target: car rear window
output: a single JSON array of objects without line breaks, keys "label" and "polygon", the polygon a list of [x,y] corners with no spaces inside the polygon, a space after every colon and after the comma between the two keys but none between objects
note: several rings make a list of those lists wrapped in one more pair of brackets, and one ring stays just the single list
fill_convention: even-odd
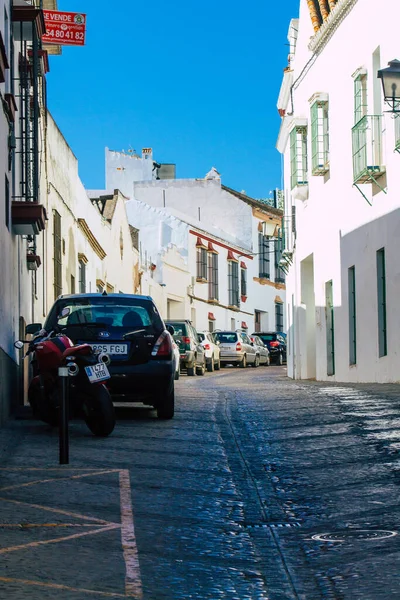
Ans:
[{"label": "car rear window", "polygon": [[236,343],[237,339],[237,335],[236,333],[222,332],[215,332],[214,335],[215,339],[221,343]]},{"label": "car rear window", "polygon": [[187,328],[186,323],[180,323],[172,322],[170,323],[174,329],[174,337],[180,337],[187,336]]},{"label": "car rear window", "polygon": [[[53,307],[45,324],[45,329],[49,331],[57,324],[62,327],[72,325],[95,323],[101,323],[109,327],[126,329],[145,328],[150,331],[158,332],[164,330],[164,325],[156,307],[152,302],[145,300],[128,298],[121,295],[121,297],[89,297],[60,299]],[[65,308],[69,308],[69,314],[59,319],[57,318]]]},{"label": "car rear window", "polygon": [[274,333],[270,334],[259,334],[259,336],[263,342],[267,342],[276,340],[276,334],[272,334]]}]

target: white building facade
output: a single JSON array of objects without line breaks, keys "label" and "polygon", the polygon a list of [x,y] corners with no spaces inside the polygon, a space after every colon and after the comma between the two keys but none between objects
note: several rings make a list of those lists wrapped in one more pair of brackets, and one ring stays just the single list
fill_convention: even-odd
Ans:
[{"label": "white building facade", "polygon": [[[231,329],[243,329],[251,333],[256,330],[285,330],[284,318],[285,284],[283,271],[278,267],[281,251],[280,233],[282,225],[282,211],[222,185],[219,174],[213,168],[205,178],[132,181],[128,188],[133,189],[134,199],[128,203],[128,219],[140,229],[140,248],[141,260],[152,265],[152,288],[161,313],[165,319],[182,318],[190,319],[198,330]],[[125,188],[123,179],[126,175],[115,169],[108,183],[120,188],[127,196],[130,190]],[[163,289],[154,290],[155,282]]]},{"label": "white building facade", "polygon": [[400,379],[400,312],[397,307],[400,290],[399,236],[400,216],[400,134],[399,119],[386,112],[377,72],[400,54],[396,19],[391,18],[398,10],[397,0],[389,0],[376,11],[373,0],[301,0],[299,19],[291,21],[288,38],[290,46],[289,65],[285,70],[278,105],[282,120],[277,146],[284,158],[286,244],[288,344],[288,374],[293,378],[357,382],[394,382]]}]

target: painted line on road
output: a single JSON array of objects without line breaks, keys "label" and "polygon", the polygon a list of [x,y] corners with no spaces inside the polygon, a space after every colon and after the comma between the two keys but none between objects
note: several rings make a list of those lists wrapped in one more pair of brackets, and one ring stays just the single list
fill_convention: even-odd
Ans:
[{"label": "painted line on road", "polygon": [[72,475],[65,477],[50,478],[46,479],[32,481],[21,484],[17,484],[0,488],[0,491],[8,491],[14,489],[22,488],[40,484],[43,483],[50,483],[73,479],[78,479],[100,475],[118,472],[120,471],[117,468],[112,470],[104,470],[95,472],[87,473],[76,475]]},{"label": "painted line on road", "polygon": [[124,558],[126,567],[125,588],[125,592],[126,596],[141,599],[143,596],[140,568],[134,526],[131,493],[129,470],[121,470],[119,474],[120,486],[121,527],[121,538]]},{"label": "painted line on road", "polygon": [[126,598],[125,594],[95,590],[88,589],[82,588],[76,588],[60,584],[50,583],[45,583],[32,580],[19,579],[15,578],[1,577],[0,575],[0,582],[7,583],[19,583],[23,585],[41,587],[49,589],[53,589],[63,591],[67,591],[80,593],[84,593],[103,597],[120,598]]},{"label": "painted line on road", "polygon": [[29,548],[39,547],[39,546],[63,542],[69,540],[76,539],[82,537],[96,534],[101,533],[115,529],[119,528],[122,526],[117,524],[108,526],[95,530],[85,531],[81,533],[71,534],[71,535],[55,538],[48,540],[34,541],[29,543],[11,547],[5,548],[0,549],[0,555]]},{"label": "painted line on road", "polygon": [[119,524],[109,522],[102,519],[97,518],[84,515],[61,509],[57,509],[41,505],[34,504],[8,498],[0,497],[0,501],[11,503],[23,506],[26,506],[37,509],[58,514],[66,515],[66,516],[78,518],[94,522],[100,525],[117,525]]}]

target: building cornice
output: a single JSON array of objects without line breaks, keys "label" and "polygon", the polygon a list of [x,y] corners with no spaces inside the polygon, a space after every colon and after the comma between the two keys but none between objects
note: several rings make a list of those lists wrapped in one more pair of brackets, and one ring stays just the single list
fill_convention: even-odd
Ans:
[{"label": "building cornice", "polygon": [[309,50],[316,54],[320,53],[331,38],[342,22],[357,2],[359,0],[340,0],[335,6],[331,13],[328,16],[311,40],[308,46]]},{"label": "building cornice", "polygon": [[91,247],[98,257],[102,260],[106,257],[106,253],[98,242],[94,235],[90,229],[85,219],[81,218],[78,218],[78,226],[82,231],[89,243]]},{"label": "building cornice", "polygon": [[212,243],[218,246],[241,255],[242,256],[249,259],[253,259],[252,255],[248,253],[249,251],[233,245],[229,245],[225,243],[214,237],[209,237],[209,234],[205,234],[200,230],[189,229],[189,233],[200,238]]}]

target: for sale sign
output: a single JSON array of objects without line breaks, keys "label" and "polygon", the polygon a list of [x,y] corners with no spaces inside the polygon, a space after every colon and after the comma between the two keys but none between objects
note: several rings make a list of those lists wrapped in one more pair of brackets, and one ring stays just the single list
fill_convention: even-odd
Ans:
[{"label": "for sale sign", "polygon": [[80,46],[85,44],[86,23],[86,14],[48,10],[43,10],[46,28],[46,32],[42,37],[42,41],[47,44],[68,45],[76,45]]}]

